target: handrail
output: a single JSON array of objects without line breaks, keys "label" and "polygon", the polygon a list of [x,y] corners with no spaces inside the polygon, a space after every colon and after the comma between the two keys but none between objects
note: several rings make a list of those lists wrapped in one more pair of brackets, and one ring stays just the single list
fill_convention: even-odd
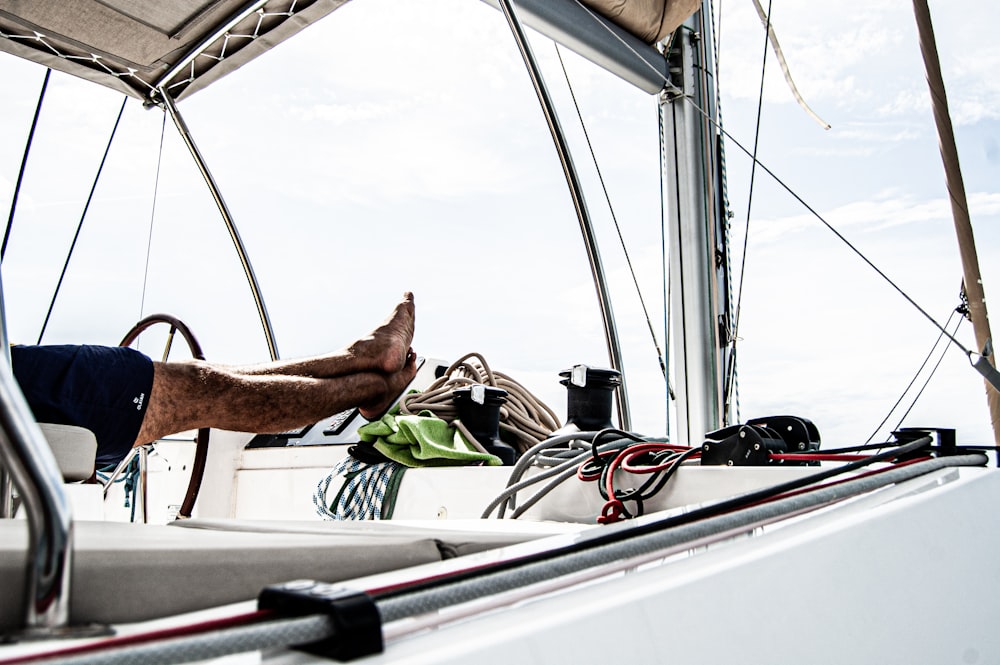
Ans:
[{"label": "handrail", "polygon": [[165,88],[160,88],[160,93],[165,107],[175,124],[183,140],[210,190],[229,233],[242,265],[254,299],[264,332],[271,360],[277,360],[279,355],[270,319],[251,263],[228,207],[214,178],[211,173],[174,101]]},{"label": "handrail", "polygon": [[0,399],[0,464],[4,471],[0,480],[5,516],[12,517],[12,489],[15,484],[27,515],[29,530],[28,554],[25,584],[24,630],[38,633],[65,626],[69,619],[70,566],[72,539],[72,527],[69,503],[62,485],[62,476],[50,447],[35,420],[14,378],[7,335],[2,280],[0,280]]},{"label": "handrail", "polygon": [[566,139],[550,96],[522,27],[508,0],[500,0],[500,5],[510,27],[531,79],[548,126],[570,190],[589,260],[603,320],[611,367],[621,373],[621,382],[617,389],[617,407],[620,427],[625,430],[631,429],[628,399],[620,345],[605,274],[601,260],[595,234],[578,175]]},{"label": "handrail", "polygon": [[35,633],[68,625],[72,535],[71,511],[56,460],[15,381],[7,355],[0,352],[0,460],[12,477],[27,515],[29,531],[28,566],[26,578],[24,628]]},{"label": "handrail", "polygon": [[[0,457],[0,519],[12,518],[14,513],[13,494],[13,484],[11,476],[7,469],[2,457]],[[6,323],[3,294],[2,278],[0,278],[0,351],[9,366],[10,362],[10,348],[6,331]]]}]

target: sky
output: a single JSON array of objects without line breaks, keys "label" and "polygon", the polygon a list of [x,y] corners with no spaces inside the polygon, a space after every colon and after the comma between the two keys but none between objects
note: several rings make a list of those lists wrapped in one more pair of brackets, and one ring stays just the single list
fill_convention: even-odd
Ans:
[{"label": "sky", "polygon": [[[476,351],[565,416],[565,394],[557,374],[578,363],[608,367],[598,306],[569,194],[538,104],[501,13],[475,0],[357,0],[179,105],[220,186],[255,266],[282,358],[293,358],[339,348],[377,325],[405,289],[417,294],[417,352],[447,362]],[[741,285],[738,355],[740,419],[791,413],[815,422],[827,447],[860,443],[900,422],[902,410],[878,429],[933,347],[939,331],[787,192],[786,186],[818,212],[942,325],[957,305],[961,271],[911,7],[898,1],[773,0],[770,14],[792,77],[809,106],[832,127],[826,131],[797,105],[770,51],[763,68],[764,32],[750,0],[721,0],[715,4],[736,285]],[[161,112],[129,99],[42,341],[115,344],[142,315],[166,311],[190,325],[210,360],[236,364],[267,360],[267,346],[235,252],[211,198],[174,128]],[[597,232],[621,335],[633,430],[659,436],[667,429],[667,399],[655,348],[665,346],[657,100],[563,50],[564,61],[610,201],[606,201],[552,43],[532,32],[532,44],[571,143]],[[2,268],[10,339],[35,343],[123,98],[120,94],[57,72],[50,80]],[[1000,52],[989,2],[933,0],[931,5],[989,305],[996,300],[1000,230]],[[961,352],[951,349],[903,425],[954,427],[963,443],[992,440],[982,380]],[[5,91],[0,103],[0,211],[7,212],[45,69],[0,53]],[[784,184],[756,169],[739,146],[756,155]],[[967,347],[975,346],[968,321],[955,336]],[[159,355],[158,340],[142,341],[144,351]]]}]

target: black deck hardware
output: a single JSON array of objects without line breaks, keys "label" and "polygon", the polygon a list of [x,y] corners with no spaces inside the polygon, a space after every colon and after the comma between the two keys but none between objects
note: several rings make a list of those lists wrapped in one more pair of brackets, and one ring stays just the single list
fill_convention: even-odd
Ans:
[{"label": "black deck hardware", "polygon": [[380,613],[373,599],[365,593],[338,585],[308,580],[297,580],[281,584],[264,587],[258,598],[258,609],[270,610],[287,617],[296,617],[319,614],[329,615],[334,625],[334,634],[317,642],[294,646],[294,648],[323,657],[346,661],[381,652],[384,648]]}]

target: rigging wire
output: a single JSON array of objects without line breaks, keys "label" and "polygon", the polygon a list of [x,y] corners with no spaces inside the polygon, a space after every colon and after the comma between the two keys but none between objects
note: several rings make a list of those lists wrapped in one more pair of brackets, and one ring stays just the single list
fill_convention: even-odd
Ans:
[{"label": "rigging wire", "polygon": [[[747,148],[731,134],[705,110],[687,96],[680,95],[694,110],[705,118],[746,155],[752,159],[755,165],[760,167],[778,186],[784,190],[842,242],[850,250],[867,265],[936,328],[971,359],[972,355],[978,355],[968,349],[951,334],[894,281],[841,233],[832,224],[773,171],[753,155],[752,151]],[[664,81],[668,86],[673,87],[671,81]]]},{"label": "rigging wire", "polygon": [[[912,402],[897,424],[895,429],[899,429],[903,422],[915,406],[917,402],[924,392],[943,361],[944,357],[947,353],[950,347],[946,344],[937,362],[934,366],[929,375],[914,398]],[[956,333],[963,320],[963,318],[960,318],[955,328]]]},{"label": "rigging wire", "polygon": [[29,131],[14,190],[7,223],[0,251],[0,263],[5,255],[12,227],[20,191],[27,162],[41,110],[51,73],[51,68],[47,68],[40,91],[33,118]]},{"label": "rigging wire", "polygon": [[[727,369],[724,386],[724,397],[727,403],[735,380],[735,372],[738,337],[746,264],[753,198],[756,173],[757,157],[763,108],[763,102],[768,48],[768,40],[765,36],[762,59],[760,82],[753,146],[753,151],[747,204],[746,228],[744,233],[743,248],[741,257],[740,276],[738,283],[732,336],[733,352],[733,361]],[[770,24],[772,1],[769,0],[765,32],[769,35],[771,31]]]},{"label": "rigging wire", "polygon": [[[671,307],[672,289],[671,274],[667,260],[669,248],[669,234],[667,228],[668,213],[666,203],[667,157],[665,141],[659,139],[659,182],[661,262],[661,272],[664,276],[662,293],[664,313],[664,345],[667,351],[664,357],[666,370],[665,375],[666,391],[664,408],[665,420],[665,432],[670,432],[670,401],[676,399],[669,372],[671,331]],[[663,104],[656,104],[658,137],[663,137],[666,124],[666,117]],[[668,51],[672,46],[676,34],[676,30],[666,41],[663,48]]]},{"label": "rigging wire", "polygon": [[163,111],[157,163],[154,179],[153,195],[151,206],[146,255],[144,269],[142,291],[140,301],[140,309],[137,321],[141,320],[144,315],[149,272],[156,206],[158,199],[158,191],[159,187],[165,137],[165,132],[167,113]]},{"label": "rigging wire", "polygon": [[[980,371],[978,366],[972,360],[972,355],[984,355],[969,350],[951,334],[883,271],[879,268],[862,252],[783,180],[762,162],[748,149],[723,127],[720,123],[688,96],[682,94],[668,78],[663,77],[665,87],[674,92],[702,116],[726,138],[732,141],[737,148],[753,160],[755,167],[759,166],[779,187],[783,189],[841,241],[846,246],[902,297],[928,321],[941,332],[966,355],[975,368]],[[644,59],[629,45],[606,26],[603,27],[646,64],[649,69],[662,76],[658,69],[651,63]],[[596,14],[590,13],[597,20]]]},{"label": "rigging wire", "polygon": [[[664,345],[668,352],[664,356],[665,382],[666,386],[665,405],[665,431],[670,432],[670,399],[676,399],[671,383],[669,370],[670,328],[671,321],[670,316],[671,309],[670,305],[671,291],[670,271],[666,259],[669,250],[668,243],[668,235],[666,226],[667,214],[665,203],[665,193],[666,165],[665,142],[660,141],[659,159],[660,217],[660,234],[661,272],[664,276],[662,291],[664,336]],[[656,104],[658,135],[663,136],[665,122],[664,111],[662,105]]]},{"label": "rigging wire", "polygon": [[[942,339],[944,335],[939,333],[929,352],[900,396],[865,442],[865,444],[870,443],[900,405],[907,394],[912,388],[927,365]],[[896,430],[915,405],[920,396],[934,375],[949,347],[946,345],[943,353],[913,401],[896,426]],[[945,325],[947,327],[958,312],[957,308],[952,313]],[[960,317],[953,334],[956,333],[963,319]]]},{"label": "rigging wire", "polygon": [[[724,137],[717,137],[721,197],[720,201],[721,229],[724,239],[723,254],[726,267],[727,309],[726,334],[725,345],[731,347],[725,361],[727,376],[731,372],[732,378],[731,383],[723,388],[723,416],[725,422],[740,422],[739,390],[736,363],[736,334],[735,324],[736,318],[732,271],[731,236],[733,215],[729,197],[728,182],[728,172]],[[721,33],[721,4],[720,2],[719,19],[713,32],[714,72],[719,72]],[[722,120],[722,97],[718,75],[713,75],[717,113]],[[715,0],[709,3],[710,21],[715,25]]]},{"label": "rigging wire", "polygon": [[[715,54],[715,68],[717,73],[720,68],[721,38],[722,32],[722,20],[723,16],[722,11],[723,4],[719,2],[718,12],[716,12],[716,2],[714,0],[708,5],[712,13],[713,33],[713,39]],[[719,77],[716,76],[716,83]]]},{"label": "rigging wire", "polygon": [[[939,330],[971,359],[973,353],[962,344],[881,269],[877,266],[859,249],[786,183],[763,163],[756,159],[755,163],[781,187],[842,242],[849,249],[868,266],[935,327]],[[687,100],[700,113],[716,126],[746,155],[752,157],[752,153],[724,129],[703,110],[691,101]]]},{"label": "rigging wire", "polygon": [[654,346],[662,373],[666,378],[666,366],[663,353],[656,336],[647,307],[640,288],[637,276],[612,203],[603,174],[598,163],[597,157],[572,84],[562,56],[562,50],[557,42],[553,42],[558,60],[572,101],[599,181],[628,267]]},{"label": "rigging wire", "polygon": [[128,99],[127,94],[124,98],[99,166],[78,224],[58,281],[55,289],[39,334],[37,344],[41,343],[67,270],[91,202],[93,197],[121,119]]}]

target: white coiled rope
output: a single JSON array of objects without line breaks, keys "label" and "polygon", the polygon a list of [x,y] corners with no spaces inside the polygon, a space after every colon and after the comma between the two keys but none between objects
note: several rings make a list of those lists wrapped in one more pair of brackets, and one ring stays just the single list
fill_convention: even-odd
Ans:
[{"label": "white coiled rope", "polygon": [[505,402],[500,408],[500,429],[516,439],[515,448],[519,455],[549,437],[551,433],[561,427],[559,419],[553,411],[514,379],[500,372],[494,372],[480,354],[472,352],[465,355],[451,365],[442,376],[436,380],[424,391],[404,396],[400,401],[400,414],[415,415],[426,410],[458,429],[469,442],[475,445],[475,439],[458,419],[458,413],[450,394],[456,389],[477,384],[481,384],[505,390],[508,394]]}]

